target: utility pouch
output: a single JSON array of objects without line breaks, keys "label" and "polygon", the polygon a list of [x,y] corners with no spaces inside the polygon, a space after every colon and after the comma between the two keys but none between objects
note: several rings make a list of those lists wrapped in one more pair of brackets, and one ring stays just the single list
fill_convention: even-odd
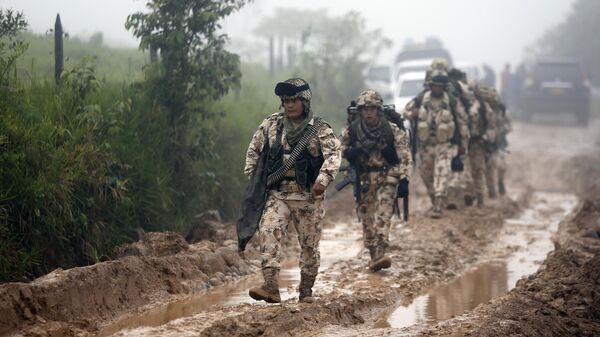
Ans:
[{"label": "utility pouch", "polygon": [[430,131],[428,123],[424,121],[419,121],[417,126],[418,132],[418,137],[420,141],[424,142],[428,140]]},{"label": "utility pouch", "polygon": [[306,187],[309,185],[308,181],[308,177],[307,173],[309,165],[309,160],[308,160],[305,155],[304,157],[297,160],[294,165],[295,170],[296,182],[301,186]]}]

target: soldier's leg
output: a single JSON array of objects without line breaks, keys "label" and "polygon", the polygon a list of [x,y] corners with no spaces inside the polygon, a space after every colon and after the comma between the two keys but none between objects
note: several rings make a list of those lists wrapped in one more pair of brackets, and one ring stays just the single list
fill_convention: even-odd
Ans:
[{"label": "soldier's leg", "polygon": [[452,155],[454,154],[454,145],[447,143],[436,145],[436,153],[434,165],[434,185],[435,201],[434,208],[432,212],[432,217],[437,218],[441,217],[447,191],[451,168],[450,169]]},{"label": "soldier's leg", "polygon": [[484,181],[485,159],[485,151],[483,147],[480,143],[474,143],[471,147],[469,154],[471,170],[471,172],[473,179],[473,187],[474,193],[476,197],[478,206],[483,205]]},{"label": "soldier's leg", "polygon": [[498,191],[500,195],[505,195],[506,191],[504,180],[506,171],[507,168],[505,155],[502,153],[498,153],[497,160],[497,169],[498,187]]},{"label": "soldier's leg", "polygon": [[374,220],[376,200],[376,187],[374,184],[370,184],[369,189],[362,196],[361,202],[359,206],[359,211],[363,229],[363,239],[364,245],[369,251],[372,259],[375,257],[376,237],[375,221]]},{"label": "soldier's leg", "polygon": [[323,202],[320,198],[312,201],[294,201],[289,203],[292,214],[292,218],[295,222],[301,251],[300,260],[301,280],[299,288],[300,294],[299,301],[309,302],[313,301],[312,296],[312,290],[318,271],[320,260],[319,244],[322,231],[322,220],[324,215]]},{"label": "soldier's leg", "polygon": [[491,199],[496,198],[496,183],[497,179],[496,152],[491,153],[486,153],[485,168],[486,184],[488,191],[488,195]]},{"label": "soldier's leg", "polygon": [[430,197],[433,206],[434,190],[434,170],[435,154],[433,146],[420,146],[418,154],[419,158],[418,165],[419,171],[427,190],[427,192]]},{"label": "soldier's leg", "polygon": [[369,267],[374,271],[375,271],[385,268],[389,268],[391,265],[391,259],[385,255],[389,244],[389,236],[394,205],[396,201],[395,197],[397,185],[385,182],[377,191],[377,202],[375,214],[375,223],[377,243],[376,254],[376,258]]},{"label": "soldier's leg", "polygon": [[287,224],[291,214],[285,201],[276,198],[271,195],[268,199],[258,228],[259,233],[261,257],[261,264],[264,280],[264,284],[260,287],[255,287],[250,289],[249,293],[251,297],[257,300],[264,300],[268,302],[275,303],[280,302],[278,280],[281,258],[281,245],[283,237],[287,230]]}]

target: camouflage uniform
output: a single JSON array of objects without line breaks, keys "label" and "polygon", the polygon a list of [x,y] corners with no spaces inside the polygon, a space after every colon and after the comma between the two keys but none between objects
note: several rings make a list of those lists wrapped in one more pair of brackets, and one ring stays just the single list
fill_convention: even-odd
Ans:
[{"label": "camouflage uniform", "polygon": [[[320,262],[319,245],[322,227],[324,193],[316,196],[294,180],[295,172],[293,167],[287,172],[284,179],[277,189],[270,190],[259,226],[259,232],[261,255],[261,265],[265,274],[265,282],[272,277],[269,273],[278,273],[281,261],[281,245],[283,237],[287,232],[289,223],[293,223],[296,229],[301,248],[300,265],[302,279],[300,287],[301,293],[301,298],[311,296],[311,289],[317,274]],[[327,187],[335,178],[341,162],[340,142],[329,125],[323,124],[318,131],[317,136],[309,140],[307,149],[310,154],[315,157],[322,154],[324,160],[315,182]],[[253,136],[246,154],[245,174],[251,175],[255,168],[265,141],[274,145],[277,134],[277,129],[281,124],[284,117],[284,111],[273,114],[262,122]],[[292,149],[286,138],[285,130],[283,130],[282,138],[283,156],[284,161],[288,159]],[[305,90],[298,93],[304,104],[306,110],[310,109],[310,90]],[[286,81],[299,86],[305,84],[304,80],[293,79]],[[308,124],[313,125],[315,121],[314,117]]]},{"label": "camouflage uniform", "polygon": [[479,87],[475,87],[475,94],[477,98],[470,110],[471,127],[471,135],[469,147],[469,157],[471,173],[473,180],[473,185],[474,193],[477,199],[478,206],[483,205],[484,183],[484,177],[486,170],[486,153],[489,149],[490,143],[495,141],[496,117],[492,108],[482,97]]},{"label": "camouflage uniform", "polygon": [[[442,96],[438,98],[432,96],[430,90],[423,95],[423,99],[416,115],[412,114],[418,137],[419,144],[418,148],[419,170],[434,205],[434,216],[440,216],[447,192],[451,170],[450,165],[451,159],[457,151],[457,145],[466,150],[469,139],[469,133],[467,123],[467,115],[461,102],[452,98],[448,93],[444,92]],[[444,72],[432,73],[432,81],[436,80],[443,81],[447,76]],[[453,139],[455,135],[455,129],[461,140]]]},{"label": "camouflage uniform", "polygon": [[[388,146],[385,137],[381,137],[373,149],[369,150],[368,154],[361,156],[357,164],[361,167],[360,178],[362,191],[360,204],[358,206],[358,214],[363,226],[363,234],[364,246],[369,249],[373,263],[384,257],[386,249],[389,245],[389,234],[398,184],[403,179],[409,180],[412,163],[412,159],[410,151],[408,133],[392,122],[387,121],[381,114],[382,100],[378,93],[369,89],[360,94],[357,100],[357,107],[368,106],[375,106],[379,108],[380,119],[387,123],[393,135],[393,146],[400,163],[390,166],[383,154],[384,149]],[[350,128],[346,127],[342,131],[341,137],[342,141],[342,153],[346,153],[349,148],[362,146],[358,144],[351,144]]]}]

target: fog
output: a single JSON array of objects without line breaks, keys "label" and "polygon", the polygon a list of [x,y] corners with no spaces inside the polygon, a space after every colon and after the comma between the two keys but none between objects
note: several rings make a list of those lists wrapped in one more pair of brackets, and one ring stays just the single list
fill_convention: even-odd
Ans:
[{"label": "fog", "polygon": [[[486,62],[499,70],[505,62],[518,63],[525,55],[526,47],[534,43],[548,29],[561,22],[569,11],[575,0],[504,0],[467,0],[453,1],[443,0],[395,1],[373,0],[368,2],[357,0],[338,0],[328,1],[306,0],[293,4],[295,9],[322,9],[333,15],[341,15],[351,10],[359,12],[366,18],[368,29],[382,29],[382,34],[393,41],[393,46],[379,55],[378,63],[387,63],[399,49],[406,38],[424,38],[430,36],[438,36],[452,54],[455,60],[476,63]],[[71,35],[85,38],[98,31],[103,31],[105,43],[114,46],[136,46],[136,41],[123,25],[128,14],[144,9],[146,2],[141,0],[59,0],[50,2],[35,0],[0,0],[0,7],[22,10],[28,19],[32,32],[43,33],[52,27],[56,13],[60,13],[65,30]],[[290,3],[277,0],[255,0],[224,21],[224,28],[231,38],[234,52],[236,41],[246,40],[263,15],[272,14],[275,7],[289,7]]]}]

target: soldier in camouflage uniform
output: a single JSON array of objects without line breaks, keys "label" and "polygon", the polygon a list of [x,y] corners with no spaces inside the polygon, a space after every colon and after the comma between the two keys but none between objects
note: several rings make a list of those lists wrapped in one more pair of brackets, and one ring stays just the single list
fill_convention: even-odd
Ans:
[{"label": "soldier in camouflage uniform", "polygon": [[361,200],[357,210],[363,226],[363,237],[365,247],[369,250],[371,259],[370,269],[374,271],[391,267],[391,259],[385,255],[389,242],[389,235],[392,215],[397,194],[401,197],[407,197],[410,171],[412,163],[410,151],[408,134],[405,130],[387,119],[383,113],[383,102],[381,96],[375,91],[370,89],[361,93],[356,100],[356,105],[361,116],[355,120],[347,127],[342,130],[342,149],[343,155],[358,172],[361,183]]},{"label": "soldier in camouflage uniform", "polygon": [[471,134],[469,146],[469,158],[473,180],[473,185],[478,207],[483,206],[484,185],[484,181],[486,170],[486,162],[487,152],[496,140],[496,115],[492,107],[488,102],[489,88],[482,85],[475,85],[474,90],[476,100],[470,110],[471,126]]},{"label": "soldier in camouflage uniform", "polygon": [[[326,122],[318,130],[317,135],[310,140],[304,153],[276,187],[271,187],[258,229],[260,241],[262,271],[264,278],[264,285],[250,289],[249,293],[252,298],[273,303],[280,302],[278,279],[280,269],[282,240],[287,231],[289,223],[294,223],[301,248],[300,264],[301,278],[299,289],[299,300],[305,302],[313,302],[312,290],[317,274],[320,261],[319,244],[322,228],[324,193],[326,188],[334,179],[338,171],[341,161],[340,142],[336,137],[332,129]],[[296,78],[278,84],[282,89],[279,94],[284,112],[275,113],[263,121],[253,136],[246,154],[245,174],[251,175],[256,166],[265,142],[270,145],[267,163],[267,170],[270,174],[283,165],[308,128],[314,124],[319,117],[314,117],[310,104],[312,94],[306,81]]]},{"label": "soldier in camouflage uniform", "polygon": [[495,137],[488,155],[486,175],[488,190],[490,197],[496,197],[496,181],[498,185],[498,192],[503,196],[506,192],[504,180],[506,169],[506,163],[505,154],[508,146],[507,135],[512,129],[511,123],[506,111],[506,107],[501,100],[496,90],[492,89],[489,100],[491,108],[494,113],[494,117],[496,128]]},{"label": "soldier in camouflage uniform", "polygon": [[415,127],[418,143],[418,165],[421,176],[427,188],[428,193],[432,201],[431,217],[440,219],[445,203],[450,175],[450,161],[455,154],[464,155],[468,146],[469,136],[466,113],[461,102],[447,93],[448,77],[446,72],[439,70],[432,70],[430,77],[430,89],[424,93],[420,104],[416,105],[408,104],[404,114]]}]

